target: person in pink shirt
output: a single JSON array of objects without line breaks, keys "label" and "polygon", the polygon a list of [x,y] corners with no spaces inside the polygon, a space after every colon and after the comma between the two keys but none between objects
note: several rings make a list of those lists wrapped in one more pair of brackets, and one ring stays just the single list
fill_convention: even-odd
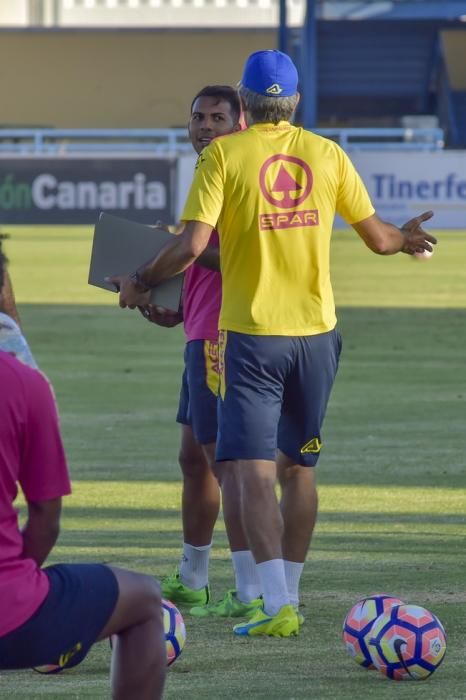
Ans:
[{"label": "person in pink shirt", "polygon": [[[259,604],[260,588],[255,562],[238,519],[224,507],[224,518],[232,554],[236,585],[219,603],[210,603],[210,590],[208,580],[208,567],[213,531],[219,512],[221,473],[215,459],[215,445],[217,437],[217,397],[219,381],[218,322],[221,303],[221,275],[219,271],[218,234],[214,229],[201,264],[191,266],[185,273],[182,313],[176,314],[152,308],[151,321],[166,326],[172,326],[183,321],[186,339],[185,362],[177,420],[181,425],[181,446],[179,459],[183,477],[182,512],[184,542],[180,567],[161,582],[163,596],[181,605],[190,605],[192,616],[244,616],[254,611]],[[192,100],[189,133],[194,148],[198,154],[215,138],[225,136],[241,128],[241,108],[237,92],[233,87],[216,85],[203,88]],[[222,472],[228,469],[228,464],[222,464]]]},{"label": "person in pink shirt", "polygon": [[[60,432],[56,406],[49,383],[39,371],[21,361],[11,353],[0,350],[0,669],[20,669],[46,666],[55,672],[79,664],[95,642],[115,635],[111,673],[112,697],[118,699],[154,700],[162,697],[166,668],[166,655],[160,589],[155,579],[149,576],[100,564],[58,564],[42,568],[58,538],[62,498],[72,491]],[[27,520],[20,528],[15,502],[20,487],[27,503]],[[0,289],[4,278],[4,258],[0,250]]]}]

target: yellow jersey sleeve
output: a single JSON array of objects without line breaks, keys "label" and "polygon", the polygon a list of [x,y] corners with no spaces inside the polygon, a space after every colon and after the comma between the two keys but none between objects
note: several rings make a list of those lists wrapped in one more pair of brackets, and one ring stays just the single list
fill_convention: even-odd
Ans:
[{"label": "yellow jersey sleeve", "polygon": [[219,219],[224,200],[224,165],[221,150],[212,142],[200,154],[196,164],[194,176],[181,218],[184,221],[194,220],[203,222],[215,227]]},{"label": "yellow jersey sleeve", "polygon": [[344,151],[338,146],[336,146],[340,174],[336,205],[336,210],[341,217],[350,225],[363,220],[373,215],[375,211],[366,188],[362,180],[351,161]]}]

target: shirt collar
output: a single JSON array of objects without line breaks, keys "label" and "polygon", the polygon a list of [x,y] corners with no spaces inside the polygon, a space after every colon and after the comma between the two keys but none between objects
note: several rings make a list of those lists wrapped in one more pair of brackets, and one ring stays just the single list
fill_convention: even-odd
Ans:
[{"label": "shirt collar", "polygon": [[281,129],[287,128],[292,126],[289,121],[283,120],[276,124],[269,122],[265,122],[255,123],[249,127],[257,130],[262,130],[267,129],[267,130],[280,128]]}]

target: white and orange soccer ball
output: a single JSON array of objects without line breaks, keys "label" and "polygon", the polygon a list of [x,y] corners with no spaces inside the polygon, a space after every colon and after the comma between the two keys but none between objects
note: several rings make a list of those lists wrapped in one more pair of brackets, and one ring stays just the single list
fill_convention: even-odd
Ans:
[{"label": "white and orange soccer ball", "polygon": [[186,640],[186,630],[183,618],[177,607],[170,601],[163,599],[162,601],[164,626],[167,655],[167,665],[170,666],[180,655],[184,647]]},{"label": "white and orange soccer ball", "polygon": [[424,680],[433,674],[443,660],[446,652],[446,636],[444,628],[438,618],[428,610],[418,605],[400,605],[378,618],[367,636],[366,641],[374,664],[381,673],[393,680]]},{"label": "white and orange soccer ball", "polygon": [[351,609],[344,620],[343,627],[343,641],[348,652],[357,663],[365,668],[372,669],[374,668],[370,652],[368,648],[366,639],[376,619],[382,614],[386,614],[396,605],[401,605],[403,601],[395,597],[388,594],[374,594],[358,601]]}]

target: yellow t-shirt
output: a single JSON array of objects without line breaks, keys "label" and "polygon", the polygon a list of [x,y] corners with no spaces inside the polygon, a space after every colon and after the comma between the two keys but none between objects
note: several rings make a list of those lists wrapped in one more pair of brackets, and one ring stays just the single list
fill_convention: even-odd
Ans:
[{"label": "yellow t-shirt", "polygon": [[245,131],[215,139],[199,156],[195,175],[182,216],[183,221],[196,220],[215,226],[219,234],[223,298],[218,328],[254,335],[312,335],[330,330],[337,324],[330,276],[330,241],[335,211],[351,225],[373,215],[374,209],[364,185],[348,157],[336,143],[285,122],[277,124],[255,124]]}]

